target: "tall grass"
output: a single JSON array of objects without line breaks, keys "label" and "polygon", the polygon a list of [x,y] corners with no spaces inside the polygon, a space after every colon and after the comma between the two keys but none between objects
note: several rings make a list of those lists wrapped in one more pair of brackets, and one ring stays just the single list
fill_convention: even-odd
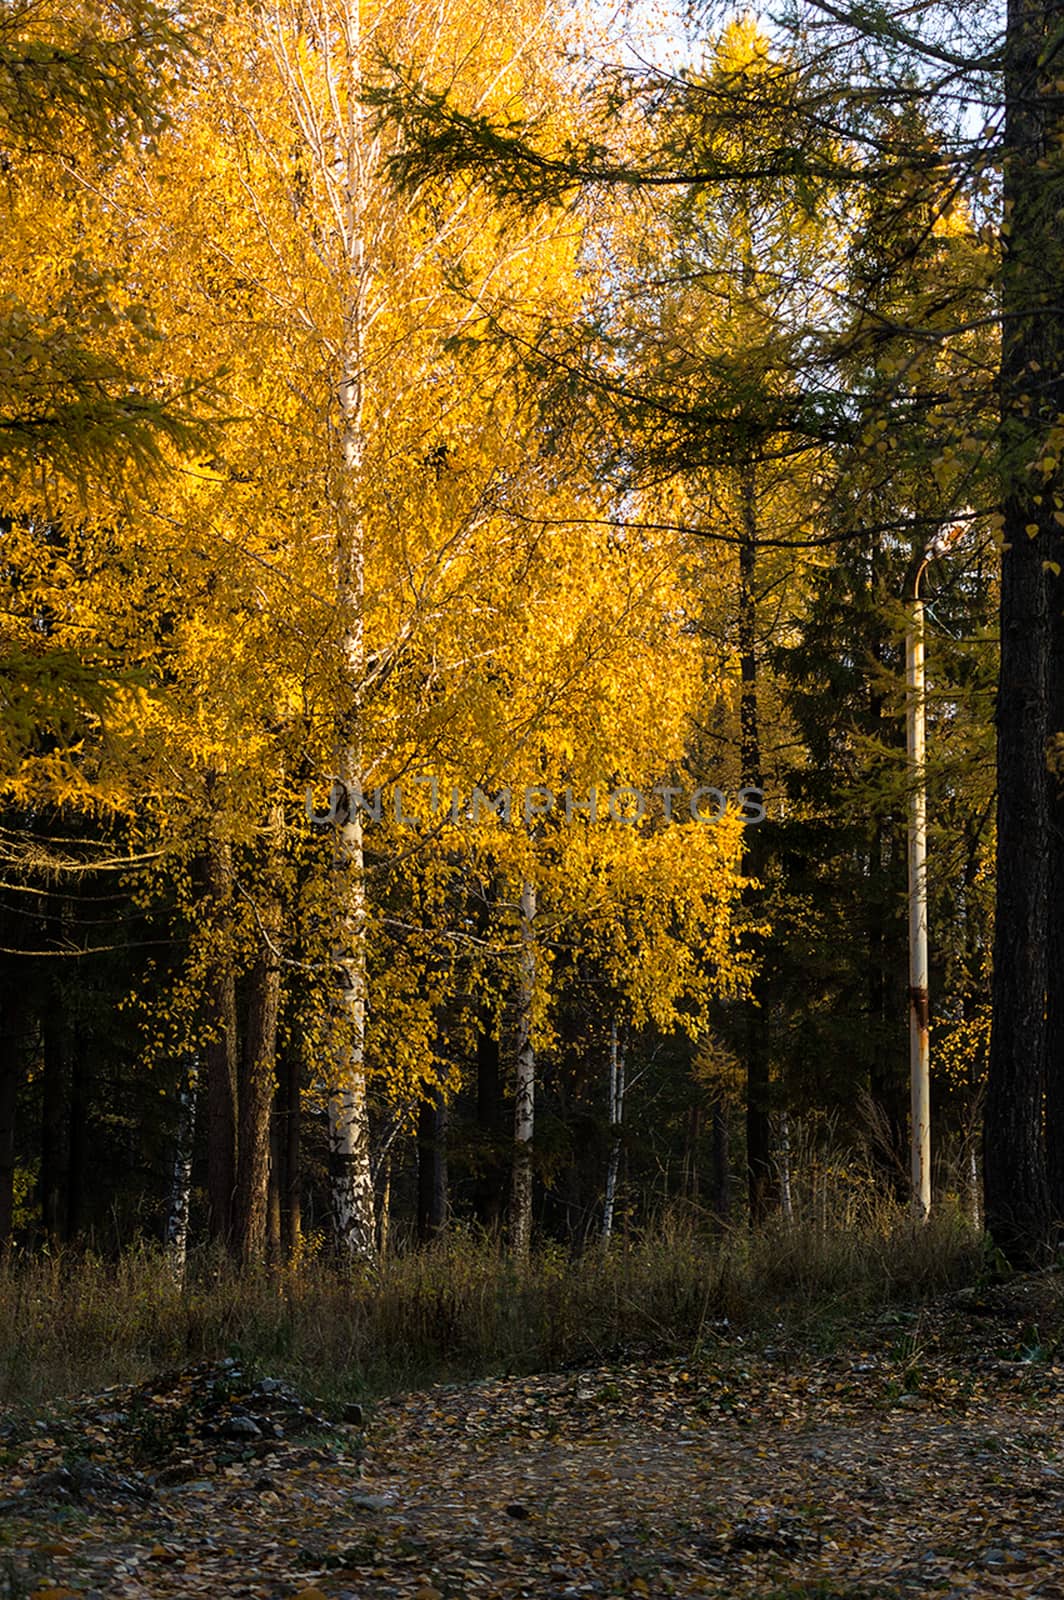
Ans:
[{"label": "tall grass", "polygon": [[839,1227],[810,1222],[715,1235],[689,1215],[670,1214],[640,1236],[572,1257],[554,1246],[540,1249],[524,1269],[509,1261],[494,1243],[457,1232],[428,1249],[388,1257],[373,1276],[311,1261],[296,1269],[239,1273],[211,1253],[192,1256],[183,1287],[175,1284],[161,1251],[142,1247],[111,1263],[83,1253],[6,1260],[0,1263],[0,1404],[21,1409],[197,1361],[235,1355],[254,1369],[289,1376],[309,1392],[336,1401],[442,1379],[611,1359],[629,1348],[685,1351],[722,1337],[725,1319],[731,1328],[851,1318],[892,1300],[922,1298],[973,1279],[979,1268],[983,1246],[956,1208],[943,1209],[924,1227],[881,1203]]}]

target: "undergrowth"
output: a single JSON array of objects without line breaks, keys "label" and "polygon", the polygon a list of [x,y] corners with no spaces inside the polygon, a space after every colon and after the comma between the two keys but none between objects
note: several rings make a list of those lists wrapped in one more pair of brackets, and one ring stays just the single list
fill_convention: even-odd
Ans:
[{"label": "undergrowth", "polygon": [[78,1252],[0,1261],[0,1404],[23,1410],[66,1395],[144,1378],[165,1368],[235,1356],[252,1369],[290,1377],[308,1392],[335,1401],[480,1374],[531,1371],[612,1359],[626,1352],[686,1352],[715,1346],[738,1330],[792,1329],[813,1341],[836,1338],[848,1323],[889,1304],[917,1302],[978,1279],[986,1260],[983,1243],[955,1209],[944,1209],[921,1227],[899,1211],[881,1208],[858,1223],[836,1228],[806,1224],[713,1234],[676,1215],[641,1234],[573,1256],[548,1244],[520,1268],[493,1242],[456,1231],[430,1247],[386,1257],[374,1272],[311,1261],[292,1267],[239,1272],[210,1251],[190,1256],[183,1284],[177,1283],[161,1250],[141,1246],[115,1262]]}]

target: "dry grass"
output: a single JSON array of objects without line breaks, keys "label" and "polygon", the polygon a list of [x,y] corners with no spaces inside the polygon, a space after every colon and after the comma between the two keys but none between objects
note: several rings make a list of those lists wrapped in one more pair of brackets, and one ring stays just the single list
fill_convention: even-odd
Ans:
[{"label": "dry grass", "polygon": [[431,1248],[387,1258],[374,1278],[312,1261],[295,1270],[238,1274],[214,1255],[193,1256],[183,1288],[174,1283],[161,1252],[143,1247],[114,1263],[85,1254],[8,1260],[0,1265],[0,1405],[31,1409],[57,1397],[136,1380],[167,1367],[235,1355],[254,1368],[289,1375],[310,1393],[336,1399],[481,1373],[533,1370],[609,1358],[626,1349],[688,1350],[719,1338],[724,1319],[733,1327],[798,1326],[808,1338],[834,1337],[846,1324],[891,1301],[924,1299],[978,1277],[984,1247],[956,1209],[942,1209],[927,1226],[916,1227],[903,1212],[877,1204],[836,1227],[819,1220],[715,1236],[695,1218],[673,1214],[643,1235],[571,1258],[558,1248],[542,1248],[521,1271],[492,1243],[456,1233]]}]

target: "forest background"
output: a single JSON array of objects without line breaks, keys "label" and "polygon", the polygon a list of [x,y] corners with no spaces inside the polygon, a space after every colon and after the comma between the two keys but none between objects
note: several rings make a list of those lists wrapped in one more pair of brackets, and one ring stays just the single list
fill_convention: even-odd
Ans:
[{"label": "forest background", "polygon": [[502,16],[472,0],[275,0],[173,7],[147,0],[16,0],[0,17],[2,631],[0,1241],[23,1252],[84,1245],[106,1256],[157,1238],[180,1282],[190,1241],[244,1266],[330,1258],[371,1273],[390,1252],[445,1235],[503,1241],[510,1259],[643,1237],[667,1215],[688,1240],[806,1227],[822,1236],[908,1226],[906,816],[916,778],[905,752],[905,576],[925,554],[935,1214],[1019,1264],[1049,1259],[1064,1209],[1059,948],[1057,744],[1064,735],[1058,193],[1063,132],[1055,5],[849,9],[816,1],[769,20],[693,7],[684,62],[670,71],[607,47],[588,18],[530,1]]}]

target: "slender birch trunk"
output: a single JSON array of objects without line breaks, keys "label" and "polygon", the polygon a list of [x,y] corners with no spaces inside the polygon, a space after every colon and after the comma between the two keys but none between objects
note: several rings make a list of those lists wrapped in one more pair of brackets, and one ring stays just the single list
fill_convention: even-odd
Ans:
[{"label": "slender birch trunk", "polygon": [[177,1283],[183,1283],[186,1270],[196,1110],[199,1090],[200,1067],[199,1058],[193,1054],[187,1057],[179,1093],[179,1108],[165,1232],[165,1249],[171,1272]]},{"label": "slender birch trunk", "polygon": [[330,1179],[336,1247],[342,1257],[374,1259],[374,1194],[371,1168],[365,1067],[366,984],[365,920],[366,916],[361,823],[355,820],[337,824],[334,856],[341,941],[335,953],[333,1083],[329,1097],[329,1141]]},{"label": "slender birch trunk", "polygon": [[337,506],[336,597],[339,620],[340,700],[336,710],[337,775],[347,801],[335,824],[333,866],[337,903],[338,943],[335,951],[334,1000],[335,1045],[333,1084],[329,1100],[330,1175],[336,1246],[342,1257],[375,1259],[374,1192],[371,1168],[365,1054],[367,1003],[367,917],[362,819],[358,804],[362,780],[361,700],[366,664],[364,612],[365,586],[364,470],[365,460],[365,332],[369,275],[365,239],[367,197],[374,156],[362,102],[362,38],[359,0],[347,0],[339,13],[342,57],[333,76],[334,103],[342,108],[345,124],[336,130],[337,155],[344,168],[342,319],[344,329],[337,394],[340,416],[341,480]]},{"label": "slender birch trunk", "polygon": [[326,262],[336,324],[322,327],[322,340],[335,371],[336,427],[330,427],[327,466],[334,528],[333,571],[337,629],[334,639],[337,667],[333,728],[337,787],[331,861],[333,906],[330,1090],[328,1104],[329,1183],[335,1248],[340,1258],[374,1260],[374,1207],[366,1088],[367,924],[362,819],[358,808],[363,773],[362,698],[366,667],[365,615],[365,397],[366,338],[373,271],[368,241],[370,199],[377,179],[378,149],[362,104],[363,40],[360,0],[335,0],[289,5],[272,0],[260,12],[281,84],[301,133],[306,159],[315,169],[335,254]]},{"label": "slender birch trunk", "polygon": [[[384,306],[402,307],[409,287],[397,274],[396,225],[406,223],[401,201],[386,198],[380,141],[393,137],[374,128],[363,104],[364,74],[375,68],[375,27],[393,41],[441,29],[446,7],[369,8],[362,17],[360,0],[257,0],[257,18],[299,133],[298,165],[313,172],[306,224],[314,260],[325,272],[315,299],[295,277],[289,280],[295,325],[316,333],[326,368],[334,374],[336,403],[324,448],[333,532],[333,592],[337,622],[332,639],[337,665],[333,730],[337,802],[332,836],[331,1059],[328,1065],[330,1193],[337,1252],[344,1259],[374,1259],[374,1207],[366,1074],[368,923],[362,819],[358,803],[368,764],[364,722],[368,651],[365,629],[366,553],[372,472],[367,470],[368,417],[395,404],[387,367],[372,329]],[[427,260],[436,246],[425,240],[417,255]],[[444,220],[437,236],[441,244],[450,228]],[[303,383],[303,374],[293,374],[293,387]]]},{"label": "slender birch trunk", "polygon": [[608,1110],[610,1129],[610,1147],[607,1167],[601,1238],[608,1242],[612,1234],[617,1186],[622,1151],[626,1064],[624,1050],[620,1043],[617,1021],[615,1016],[611,1021],[609,1064]]},{"label": "slender birch trunk", "polygon": [[522,886],[520,901],[520,923],[521,949],[517,1004],[518,1008],[514,1141],[510,1217],[510,1249],[515,1258],[527,1260],[531,1238],[533,1180],[532,1158],[534,1129],[535,1086],[535,1058],[532,1040],[532,1010],[536,969],[534,938],[534,921],[536,913],[536,888],[527,880]]},{"label": "slender birch trunk", "polygon": [[979,1177],[977,1151],[975,1140],[970,1138],[967,1145],[965,1165],[966,1169],[967,1204],[970,1222],[974,1231],[979,1232],[982,1224],[981,1207],[981,1187]]},{"label": "slender birch trunk", "polygon": [[778,1159],[780,1190],[780,1204],[783,1220],[789,1227],[793,1222],[792,1172],[789,1115],[784,1109],[779,1116],[779,1154]]},{"label": "slender birch trunk", "polygon": [[[338,607],[346,620],[340,646],[349,716],[341,720],[338,768],[347,806],[335,824],[333,860],[339,939],[334,955],[333,1016],[335,1032],[333,1082],[329,1098],[329,1156],[335,1242],[340,1256],[374,1260],[374,1190],[371,1170],[365,1053],[367,1003],[366,906],[362,820],[358,808],[361,767],[357,728],[359,691],[364,653],[361,611],[363,568],[359,529],[349,529],[338,550]],[[345,461],[353,473],[360,444],[353,422],[345,437]]]}]

